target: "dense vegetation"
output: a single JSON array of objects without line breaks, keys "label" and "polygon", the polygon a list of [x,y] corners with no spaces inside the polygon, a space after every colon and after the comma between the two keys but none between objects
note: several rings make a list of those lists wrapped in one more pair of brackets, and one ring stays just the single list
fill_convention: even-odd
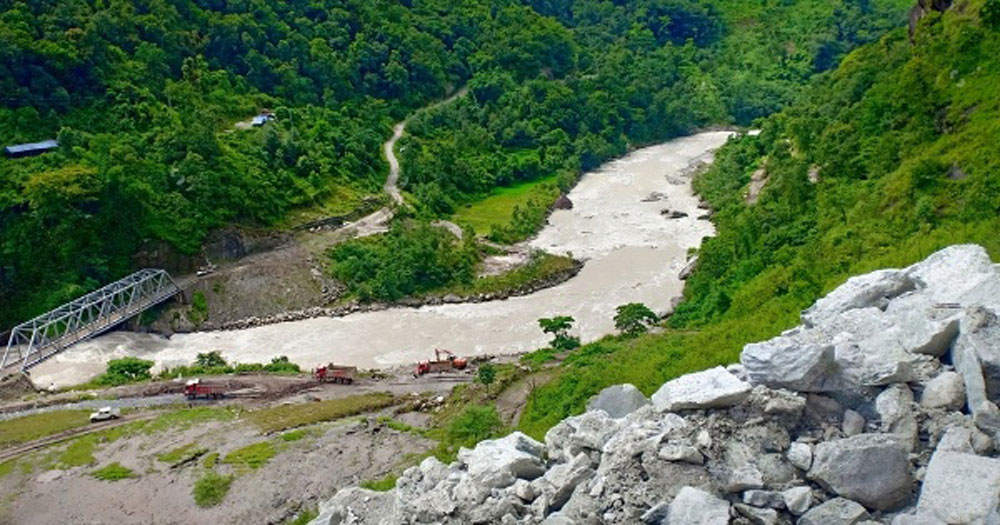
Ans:
[{"label": "dense vegetation", "polygon": [[[514,28],[514,15],[503,13],[519,45],[495,51],[492,67],[481,67],[469,81],[470,96],[417,115],[401,143],[405,185],[432,213],[450,214],[456,206],[495,187],[557,174],[564,188],[580,173],[624,152],[633,145],[663,140],[711,124],[746,124],[783,106],[814,73],[830,68],[845,49],[874,38],[901,21],[902,7],[910,1],[821,1],[772,2],[669,0],[614,2],[603,0],[528,1],[529,6],[557,20]],[[548,53],[543,60],[520,61],[534,52],[531,46],[543,46]]]},{"label": "dense vegetation", "polygon": [[[283,221],[292,209],[305,206],[346,212],[377,191],[385,166],[378,150],[391,122],[467,83],[470,95],[417,117],[412,123],[414,138],[403,143],[404,182],[426,214],[441,215],[495,187],[558,173],[565,186],[578,173],[636,144],[658,140],[714,122],[747,122],[784,105],[808,76],[831,66],[844,50],[869,40],[901,19],[903,0],[698,1],[674,0],[609,1],[422,0],[415,2],[341,0],[232,2],[179,0],[50,0],[34,2],[8,1],[0,5],[0,142],[7,144],[58,137],[59,151],[29,159],[0,159],[0,327],[12,324],[120,276],[141,264],[162,264],[166,253],[196,254],[207,232],[226,223],[268,225]],[[235,131],[234,125],[266,107],[274,109],[278,119],[262,129]]]},{"label": "dense vegetation", "polygon": [[[698,189],[716,210],[717,236],[702,245],[698,268],[686,285],[686,300],[669,322],[674,331],[635,339],[609,338],[584,347],[569,357],[559,378],[533,395],[520,425],[537,436],[559,419],[582,409],[587,398],[604,386],[629,381],[649,394],[664,381],[681,374],[735,361],[743,344],[773,336],[797,323],[799,311],[852,275],[883,267],[898,267],[916,262],[944,246],[965,242],[981,243],[1000,260],[1000,102],[995,93],[1000,80],[1000,33],[1000,1],[970,1],[964,9],[927,15],[919,24],[912,45],[902,28],[850,55],[837,70],[821,76],[792,106],[763,122],[761,136],[736,138],[719,152],[715,165],[697,180]],[[757,203],[748,205],[743,196],[752,172],[766,169],[768,181]]]},{"label": "dense vegetation", "polygon": [[334,260],[333,275],[346,284],[350,290],[363,300],[378,300],[389,301],[417,293],[425,292],[454,282],[468,282],[473,278],[478,255],[471,235],[466,235],[460,241],[448,230],[425,223],[402,220],[395,223],[386,235],[364,238],[338,245],[333,249],[331,254]]}]

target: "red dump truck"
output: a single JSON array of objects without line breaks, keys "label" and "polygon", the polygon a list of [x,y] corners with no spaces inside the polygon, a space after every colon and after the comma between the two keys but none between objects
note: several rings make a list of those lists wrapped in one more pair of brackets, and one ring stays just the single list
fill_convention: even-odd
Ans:
[{"label": "red dump truck", "polygon": [[336,383],[349,384],[353,383],[354,378],[357,371],[357,367],[349,366],[339,366],[332,363],[325,365],[321,365],[313,370],[313,377],[321,382],[332,382]]},{"label": "red dump truck", "polygon": [[218,385],[202,383],[198,378],[187,381],[184,391],[185,395],[188,399],[218,399],[225,396],[225,392],[222,386]]},{"label": "red dump truck", "polygon": [[[468,364],[467,359],[457,356],[451,351],[444,349],[435,349],[435,360],[419,362],[414,371],[414,378],[431,372],[442,373],[465,369]],[[441,358],[444,354],[444,359]]]}]

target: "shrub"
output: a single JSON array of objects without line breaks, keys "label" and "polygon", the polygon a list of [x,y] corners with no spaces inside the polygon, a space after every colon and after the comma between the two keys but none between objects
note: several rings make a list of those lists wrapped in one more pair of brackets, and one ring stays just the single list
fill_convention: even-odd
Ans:
[{"label": "shrub", "polygon": [[492,364],[486,363],[479,367],[477,378],[479,382],[486,386],[488,394],[490,385],[496,380],[496,372],[495,368]]},{"label": "shrub", "polygon": [[297,364],[290,362],[288,356],[280,356],[272,359],[271,363],[264,365],[263,369],[268,372],[273,373],[299,373],[301,368]]},{"label": "shrub", "polygon": [[193,496],[197,505],[201,507],[211,507],[219,504],[224,498],[230,488],[234,478],[230,475],[223,475],[213,472],[208,472],[197,480],[193,488]]},{"label": "shrub", "polygon": [[635,336],[647,331],[649,327],[658,320],[656,314],[645,305],[640,303],[630,303],[618,307],[614,317],[615,327],[624,334],[628,336]]},{"label": "shrub", "polygon": [[199,325],[208,319],[208,308],[207,299],[204,293],[200,291],[196,291],[193,295],[191,305],[187,313],[188,318],[194,325]]},{"label": "shrub", "polygon": [[496,434],[503,426],[494,406],[472,406],[468,407],[457,417],[452,421],[447,430],[447,438],[450,443],[457,446],[471,446],[480,441]]},{"label": "shrub", "polygon": [[545,333],[553,334],[553,339],[551,343],[552,348],[559,350],[571,350],[580,346],[579,338],[569,335],[569,331],[575,321],[574,317],[566,316],[558,316],[553,318],[543,318],[538,320],[539,325]]},{"label": "shrub", "polygon": [[150,370],[154,364],[152,361],[131,357],[110,360],[107,365],[106,371],[95,379],[94,383],[103,386],[116,386],[146,380],[151,378]]},{"label": "shrub", "polygon": [[219,368],[228,366],[225,360],[221,355],[221,351],[214,351],[206,353],[200,353],[196,355],[195,365],[204,368]]},{"label": "shrub", "polygon": [[135,473],[130,469],[116,462],[92,472],[93,477],[105,481],[115,481],[137,477]]},{"label": "shrub", "polygon": [[395,486],[398,478],[399,477],[391,473],[377,480],[367,480],[360,483],[360,487],[370,490],[381,492],[392,490]]}]

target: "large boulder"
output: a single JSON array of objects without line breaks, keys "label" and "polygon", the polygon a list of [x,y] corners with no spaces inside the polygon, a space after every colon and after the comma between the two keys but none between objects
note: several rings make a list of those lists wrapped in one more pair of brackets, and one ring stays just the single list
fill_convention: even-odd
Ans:
[{"label": "large boulder", "polygon": [[587,411],[593,411],[602,410],[613,418],[621,418],[651,403],[636,387],[630,384],[623,384],[608,387],[604,389],[587,404]]},{"label": "large boulder", "polygon": [[784,388],[801,392],[824,391],[826,380],[835,369],[835,352],[833,346],[818,344],[800,344],[787,337],[780,337],[766,342],[749,344],[745,346],[741,355],[741,362],[745,369],[750,383],[775,388]]},{"label": "large boulder", "polygon": [[569,461],[581,452],[599,452],[610,437],[618,431],[622,424],[621,419],[614,419],[601,409],[597,411],[589,411],[581,415],[565,419],[547,432],[545,438],[545,442],[550,460],[561,462]]},{"label": "large boulder", "polygon": [[934,302],[940,304],[956,303],[963,305],[982,305],[994,309],[1000,306],[1000,272],[990,259],[989,255],[983,247],[976,245],[955,245],[943,249],[906,269],[906,274],[913,280],[922,284],[921,293]]},{"label": "large boulder", "polygon": [[869,514],[862,505],[844,498],[834,498],[810,510],[799,519],[798,525],[854,525],[869,519]]},{"label": "large boulder", "polygon": [[910,466],[906,449],[896,438],[878,434],[863,434],[849,438],[824,442],[817,445],[809,477],[840,496],[857,501],[871,509],[884,510],[897,508],[910,498],[913,481],[909,470]]},{"label": "large boulder", "polygon": [[751,388],[749,384],[738,379],[724,368],[720,366],[709,370],[685,375],[665,383],[653,396],[652,401],[655,407],[662,412],[670,412],[678,410],[691,409],[722,408],[740,403],[749,395]]},{"label": "large boulder", "polygon": [[730,509],[730,504],[724,500],[707,492],[689,486],[682,488],[670,504],[667,521],[671,525],[725,525],[729,523]]},{"label": "large boulder", "polygon": [[482,441],[473,449],[461,448],[458,454],[458,460],[467,467],[468,474],[480,484],[490,487],[508,487],[517,479],[534,479],[545,473],[545,465],[542,459],[545,450],[545,446],[520,432],[515,432],[501,439]]},{"label": "large boulder", "polygon": [[968,523],[984,523],[991,513],[996,513],[1000,507],[1000,460],[962,453],[938,450],[934,454],[927,469],[917,508],[919,514],[931,515],[949,524]]},{"label": "large boulder", "polygon": [[570,498],[577,486],[594,476],[594,472],[589,457],[582,452],[568,463],[558,464],[546,472],[542,477],[535,480],[532,484],[533,492],[545,495],[549,502],[549,511],[559,511]]},{"label": "large boulder", "polygon": [[803,313],[801,317],[804,324],[811,327],[821,324],[846,311],[854,309],[878,306],[899,295],[916,289],[918,283],[903,270],[887,269],[853,277],[826,296],[820,299]]}]

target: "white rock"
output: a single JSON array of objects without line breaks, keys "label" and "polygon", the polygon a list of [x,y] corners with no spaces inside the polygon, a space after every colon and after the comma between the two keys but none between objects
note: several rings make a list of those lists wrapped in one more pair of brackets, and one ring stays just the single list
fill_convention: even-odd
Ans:
[{"label": "white rock", "polygon": [[913,481],[910,474],[910,466],[906,450],[895,438],[879,434],[863,434],[852,437],[818,444],[815,450],[813,464],[808,475],[836,494],[859,502],[872,509],[883,510],[893,509],[906,501],[909,497]]},{"label": "white rock", "polygon": [[895,269],[887,269],[853,277],[830,293],[819,300],[802,314],[802,322],[808,326],[814,326],[825,322],[843,312],[853,309],[877,306],[882,300],[894,298],[908,291],[916,290],[917,282],[904,271]]},{"label": "white rock", "polygon": [[989,401],[985,401],[973,410],[973,421],[976,426],[983,431],[992,435],[996,435],[1000,434],[1000,408],[995,404]]},{"label": "white rock", "polygon": [[972,443],[972,433],[970,429],[959,426],[952,426],[946,430],[938,442],[935,452],[955,452],[973,454],[975,453]]},{"label": "white rock", "polygon": [[601,450],[608,439],[616,433],[623,424],[623,420],[613,418],[602,410],[585,412],[581,415],[565,419],[547,432],[545,438],[546,445],[550,460],[558,462],[568,461],[581,452]]},{"label": "white rock", "polygon": [[729,521],[729,503],[707,492],[691,487],[683,487],[670,504],[667,523],[671,525],[726,525]]},{"label": "white rock", "polygon": [[947,451],[936,451],[928,467],[917,507],[918,513],[931,515],[948,523],[983,523],[990,514],[1000,506],[1000,460],[967,454]]},{"label": "white rock", "polygon": [[806,443],[796,442],[791,444],[786,456],[791,464],[800,469],[806,471],[811,467],[813,456],[812,447]]},{"label": "white rock", "polygon": [[458,454],[458,460],[467,467],[469,475],[488,487],[503,487],[511,485],[518,478],[531,480],[545,473],[545,466],[541,458],[545,449],[543,445],[520,432],[515,432],[501,439],[481,441],[473,450],[462,448]]},{"label": "white rock", "polygon": [[571,462],[557,465],[549,470],[540,478],[533,483],[537,491],[544,493],[549,499],[550,510],[559,510],[569,499],[576,487],[593,476],[595,472],[591,466],[589,457],[584,453],[579,453]]},{"label": "white rock", "polygon": [[687,409],[698,409],[728,407],[737,404],[745,399],[749,394],[751,389],[749,384],[738,379],[720,366],[715,368],[679,377],[664,384],[653,396],[652,400],[657,409],[663,412],[668,412]]},{"label": "white rock", "polygon": [[923,514],[899,514],[894,517],[890,525],[947,525],[942,521],[934,517]]},{"label": "white rock", "polygon": [[587,404],[587,411],[604,410],[611,418],[621,418],[651,403],[636,387],[630,384],[623,384],[605,388]]},{"label": "white rock", "polygon": [[736,504],[733,507],[739,515],[747,519],[753,525],[776,525],[778,522],[778,511],[768,508],[760,508],[742,504]]},{"label": "white rock", "polygon": [[535,499],[536,495],[531,483],[526,480],[520,479],[515,482],[512,488],[513,493],[522,500],[529,503]]},{"label": "white rock", "polygon": [[576,523],[571,518],[559,512],[557,512],[548,516],[545,520],[541,522],[541,525],[573,525]]},{"label": "white rock", "polygon": [[942,408],[948,410],[961,410],[965,404],[965,386],[962,377],[959,373],[951,371],[945,371],[932,379],[925,384],[920,404],[925,408]]},{"label": "white rock", "polygon": [[[980,355],[984,347],[999,346],[986,338],[993,335],[993,328],[997,324],[994,312],[978,307],[968,309],[965,316],[962,320],[960,334],[953,347],[951,355],[956,371],[962,375],[965,387],[968,409],[973,413],[991,398],[988,393],[987,373]],[[1000,332],[995,336],[1000,337]]]},{"label": "white rock", "polygon": [[863,433],[865,426],[865,418],[855,411],[850,409],[845,411],[842,424],[842,430],[845,436],[853,436]]},{"label": "white rock", "polygon": [[757,507],[763,507],[777,509],[781,509],[785,508],[783,494],[779,492],[763,490],[747,490],[743,495],[742,499],[745,504]]},{"label": "white rock", "polygon": [[835,367],[835,352],[831,345],[803,344],[787,337],[777,337],[768,341],[745,345],[739,359],[747,373],[747,377],[751,384],[768,386],[772,388],[785,388],[799,392],[820,392],[824,390],[827,379]]},{"label": "white rock", "polygon": [[918,438],[918,423],[913,409],[914,399],[912,392],[906,385],[901,383],[892,385],[878,395],[875,404],[876,410],[881,419],[881,432],[890,433],[897,436],[909,452],[915,450],[919,443]]},{"label": "white rock", "polygon": [[863,506],[855,502],[842,498],[835,498],[815,507],[800,518],[797,525],[854,525],[868,519],[869,515]]},{"label": "white rock", "polygon": [[812,505],[813,499],[811,489],[806,486],[801,486],[788,489],[782,492],[783,499],[786,507],[792,514],[798,516],[804,514]]},{"label": "white rock", "polygon": [[666,444],[659,449],[658,456],[662,460],[674,462],[677,461],[700,465],[704,463],[704,456],[694,446],[681,444]]}]

